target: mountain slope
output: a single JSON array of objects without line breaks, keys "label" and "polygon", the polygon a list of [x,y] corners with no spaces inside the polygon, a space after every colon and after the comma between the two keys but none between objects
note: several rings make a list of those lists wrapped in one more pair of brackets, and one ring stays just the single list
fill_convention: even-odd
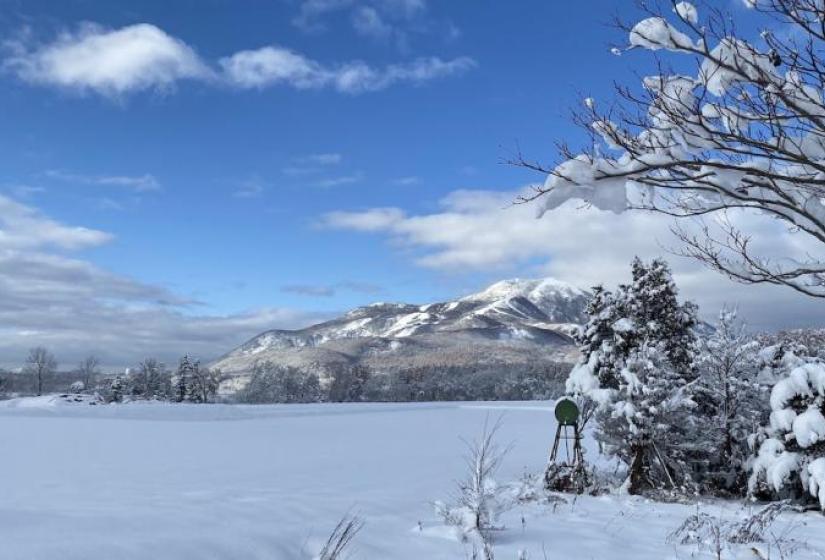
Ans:
[{"label": "mountain slope", "polygon": [[377,372],[399,370],[414,364],[471,365],[475,363],[524,363],[537,360],[558,361],[569,357],[572,347],[570,335],[573,329],[584,321],[584,310],[589,296],[587,292],[553,279],[500,281],[478,293],[452,301],[422,305],[379,303],[357,308],[338,318],[300,330],[273,330],[262,333],[211,364],[230,374],[248,374],[256,362],[268,360],[305,369],[321,375],[336,364],[362,364]]}]

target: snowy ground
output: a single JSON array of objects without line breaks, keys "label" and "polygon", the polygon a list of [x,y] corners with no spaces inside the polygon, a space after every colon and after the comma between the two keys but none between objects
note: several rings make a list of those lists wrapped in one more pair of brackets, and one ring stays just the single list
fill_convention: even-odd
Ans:
[{"label": "snowy ground", "polygon": [[[341,515],[349,511],[360,513],[366,523],[353,552],[356,559],[465,559],[469,551],[435,516],[429,502],[450,497],[454,483],[464,472],[460,438],[477,436],[486,417],[505,414],[500,441],[514,444],[501,473],[501,482],[519,479],[523,472],[541,470],[555,428],[549,403],[338,404],[251,406],[143,404],[92,406],[45,397],[0,402],[0,559],[37,559],[194,559],[311,559]],[[696,553],[696,547],[667,544],[666,537],[696,506],[656,504],[632,497],[585,497],[558,507],[537,504],[516,507],[502,519],[507,528],[497,535],[496,559],[518,560],[521,549],[531,559],[569,559],[631,559],[712,558]],[[778,521],[777,531],[792,529],[792,536],[809,547],[786,558],[825,558],[825,516],[791,514]],[[706,512],[732,519],[740,512],[734,503],[702,506]],[[730,558],[756,558],[743,548]]]}]

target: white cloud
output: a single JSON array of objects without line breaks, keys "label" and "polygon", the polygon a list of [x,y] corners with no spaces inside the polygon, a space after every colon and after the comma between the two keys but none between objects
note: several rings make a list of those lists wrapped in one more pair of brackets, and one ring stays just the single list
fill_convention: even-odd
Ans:
[{"label": "white cloud", "polygon": [[112,236],[104,232],[82,227],[72,227],[63,225],[44,216],[34,209],[0,194],[0,250],[38,249],[45,247],[52,247],[71,250],[101,245],[111,240]]},{"label": "white cloud", "polygon": [[261,49],[242,51],[218,61],[229,83],[241,88],[263,88],[275,85],[288,85],[297,89],[311,89],[332,88],[341,92],[354,94],[380,90],[401,83],[420,84],[434,79],[462,73],[476,66],[475,60],[467,57],[461,57],[446,61],[437,57],[419,58],[409,63],[391,65],[380,69],[372,67],[361,61],[350,62],[336,66],[327,66],[284,48],[268,46]]},{"label": "white cloud", "polygon": [[247,50],[238,52],[228,57],[222,58],[219,62],[229,82],[239,87],[246,88],[260,88],[276,84],[287,84],[299,89],[318,88],[324,86],[328,81],[327,72],[321,65],[287,49],[275,47],[266,47],[255,50]]},{"label": "white cloud", "polygon": [[212,73],[191,47],[155,26],[143,23],[112,30],[93,24],[85,24],[76,32],[64,32],[54,42],[31,49],[21,43],[14,44],[14,53],[5,60],[4,66],[14,71],[22,79],[32,83],[56,86],[83,91],[93,91],[102,95],[117,96],[133,91],[148,90],[168,90],[180,79],[205,79]]},{"label": "white cloud", "polygon": [[[487,276],[524,275],[550,275],[583,287],[604,283],[611,286],[628,279],[628,262],[636,255],[646,258],[664,255],[672,264],[677,281],[684,294],[698,301],[710,317],[724,303],[739,303],[744,314],[758,327],[801,324],[821,324],[825,303],[800,296],[787,289],[770,286],[744,286],[728,280],[704,268],[697,262],[668,254],[667,248],[678,248],[678,242],[670,232],[671,221],[661,216],[642,213],[613,214],[590,208],[579,208],[571,202],[537,220],[535,205],[512,205],[520,192],[455,191],[442,201],[442,210],[431,214],[410,215],[397,208],[377,208],[354,212],[334,212],[324,216],[321,223],[325,227],[388,235],[396,248],[409,252],[416,265],[455,274],[482,273]],[[811,249],[800,244],[801,238],[784,230],[776,221],[752,215],[738,217],[754,235],[755,247],[769,255],[794,255]]]},{"label": "white cloud", "polygon": [[[419,58],[407,63],[375,68],[362,61],[352,61],[335,64],[324,64],[287,48],[272,46],[239,51],[217,60],[217,70],[200,58],[192,47],[153,25],[143,23],[112,30],[93,24],[85,24],[76,32],[64,32],[52,43],[35,45],[19,40],[6,43],[8,54],[1,66],[28,83],[62,88],[119,98],[128,93],[145,90],[169,91],[179,80],[188,79],[227,85],[242,89],[259,89],[283,84],[300,90],[328,88],[351,94],[380,90],[401,83],[419,84],[437,78],[461,73],[474,67],[476,62],[466,56],[444,61],[437,57]],[[112,185],[119,179],[129,179],[112,177]]]},{"label": "white cloud", "polygon": [[368,6],[362,6],[354,11],[352,18],[353,27],[359,34],[376,38],[385,38],[390,36],[393,32],[393,27],[384,21],[376,9]]},{"label": "white cloud", "polygon": [[332,13],[351,10],[353,17],[353,26],[356,31],[368,35],[380,30],[386,34],[391,34],[395,27],[384,21],[384,17],[394,20],[411,20],[422,15],[426,10],[426,2],[421,0],[305,0],[301,2],[298,14],[292,21],[293,25],[309,32],[318,32],[326,29],[323,18]]},{"label": "white cloud", "polygon": [[364,211],[356,212],[332,212],[325,215],[321,223],[322,226],[337,229],[346,229],[367,232],[376,232],[384,230],[391,231],[399,224],[403,223],[407,218],[402,210],[395,208],[375,208]]},{"label": "white cloud", "polygon": [[115,175],[88,175],[72,173],[60,170],[49,170],[44,173],[47,178],[68,182],[92,185],[121,187],[138,192],[153,191],[161,190],[161,186],[158,180],[152,174],[146,174],[137,176]]},{"label": "white cloud", "polygon": [[55,249],[66,251],[98,246],[111,240],[112,236],[104,232],[61,224],[30,207],[0,195],[0,346],[0,366],[19,367],[30,346],[45,345],[54,351],[63,365],[69,367],[87,353],[97,353],[107,365],[130,365],[145,357],[151,356],[170,361],[187,352],[209,359],[215,357],[263,330],[304,326],[328,317],[322,313],[309,313],[288,309],[266,308],[229,315],[213,316],[192,313],[199,304],[162,286],[142,282],[106,271],[84,260],[57,253]]},{"label": "white cloud", "polygon": [[343,290],[365,294],[377,294],[383,291],[381,287],[374,284],[361,282],[349,281],[343,281],[331,285],[297,284],[286,285],[281,287],[282,292],[311,297],[333,297],[339,290]]},{"label": "white cloud", "polygon": [[318,19],[329,13],[348,8],[353,5],[354,0],[302,0],[298,15],[292,21],[293,25],[307,31],[317,32],[326,28]]},{"label": "white cloud", "polygon": [[321,179],[315,183],[316,186],[324,188],[330,188],[350,184],[358,183],[363,179],[363,175],[359,173],[355,174]]}]

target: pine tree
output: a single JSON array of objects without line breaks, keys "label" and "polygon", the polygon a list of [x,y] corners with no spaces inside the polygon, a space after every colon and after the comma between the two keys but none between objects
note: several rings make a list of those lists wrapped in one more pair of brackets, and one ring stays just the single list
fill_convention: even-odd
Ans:
[{"label": "pine tree", "polygon": [[599,284],[593,288],[593,295],[586,308],[586,314],[589,320],[576,336],[576,341],[582,356],[581,363],[589,363],[600,383],[601,387],[614,389],[618,387],[618,375],[617,364],[613,353],[614,336],[613,325],[619,318],[619,311],[615,303],[615,296]]},{"label": "pine tree", "polygon": [[571,394],[588,397],[598,404],[596,436],[607,446],[607,450],[624,461],[629,467],[628,488],[631,493],[664,486],[685,488],[691,483],[686,463],[689,455],[683,441],[690,424],[688,413],[694,404],[687,389],[696,376],[694,364],[696,308],[691,302],[680,304],[677,298],[678,293],[666,262],[657,259],[647,265],[637,258],[632,263],[632,283],[620,286],[614,294],[597,287],[588,310],[589,319],[578,339],[582,356],[570,374],[566,387]]},{"label": "pine tree", "polygon": [[[694,329],[697,324],[697,307],[691,302],[679,303],[677,298],[678,292],[666,262],[661,259],[655,259],[647,266],[637,256],[632,263],[632,285],[623,287],[625,316],[632,321],[635,340],[657,341],[662,347],[672,367],[688,381],[696,378],[693,364],[696,339]],[[629,347],[633,348],[637,344],[631,343]]]},{"label": "pine tree", "polygon": [[610,408],[601,410],[597,416],[599,427],[598,439],[615,455],[629,466],[628,491],[634,495],[644,490],[665,486],[672,488],[683,487],[690,483],[684,454],[681,449],[682,438],[680,426],[684,424],[685,415],[693,405],[686,395],[686,381],[667,359],[663,343],[654,346],[644,341],[640,347],[633,350],[620,374],[620,384]]},{"label": "pine tree", "polygon": [[180,361],[176,374],[175,385],[175,396],[174,400],[177,402],[185,402],[190,393],[190,387],[193,365],[188,355],[185,355]]}]

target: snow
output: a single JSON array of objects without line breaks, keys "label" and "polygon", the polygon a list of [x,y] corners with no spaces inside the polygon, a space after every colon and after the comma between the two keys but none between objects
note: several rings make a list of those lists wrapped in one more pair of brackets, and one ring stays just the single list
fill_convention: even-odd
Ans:
[{"label": "snow", "polygon": [[794,398],[798,396],[812,396],[814,391],[821,396],[825,396],[825,364],[817,363],[806,363],[792,370],[788,377],[778,382],[772,390],[770,400],[772,410],[781,410]]},{"label": "snow", "polygon": [[[543,467],[555,428],[551,403],[504,403],[338,404],[250,406],[138,403],[94,406],[53,397],[0,401],[0,543],[0,560],[146,560],[199,559],[210,560],[310,560],[341,516],[350,511],[365,519],[365,527],[356,538],[353,557],[362,560],[460,560],[469,557],[466,545],[434,514],[432,502],[451,499],[455,480],[465,474],[461,438],[477,437],[486,418],[504,414],[500,442],[514,444],[496,481],[505,485]],[[666,543],[666,535],[697,509],[695,505],[663,504],[626,496],[568,497],[567,503],[518,505],[501,516],[502,531],[496,531],[496,557],[515,560],[523,549],[530,559],[541,558],[545,547],[550,558],[606,558],[644,560],[692,557],[693,549]],[[825,547],[825,518],[811,516],[799,524],[799,534],[813,549]],[[738,504],[720,502],[712,508],[728,517],[742,514]],[[811,463],[811,476],[822,482],[823,464]],[[585,441],[589,459],[596,458],[595,444],[590,437]],[[793,558],[816,558],[804,551]]]},{"label": "snow", "polygon": [[573,297],[585,295],[586,292],[568,283],[550,277],[539,279],[521,279],[517,278],[504,280],[494,283],[481,292],[464,297],[460,301],[489,301],[494,302],[506,300],[518,297],[524,297],[538,303],[545,299],[550,299],[562,296]]},{"label": "snow", "polygon": [[689,2],[683,1],[678,3],[674,6],[674,10],[680,18],[692,24],[698,24],[698,12],[694,5]]},{"label": "snow", "polygon": [[809,490],[812,496],[818,498],[819,502],[823,509],[825,509],[825,458],[820,458],[811,462],[808,466],[809,486]]},{"label": "snow", "polygon": [[623,333],[633,332],[636,329],[632,320],[628,318],[622,318],[613,323],[613,329],[618,332]]},{"label": "snow", "polygon": [[805,448],[809,447],[825,439],[825,419],[819,409],[812,406],[793,420],[792,428],[795,438],[799,445]]},{"label": "snow", "polygon": [[[660,17],[651,17],[643,20],[636,24],[630,31],[629,40],[631,45],[637,47],[641,47],[652,50],[666,49],[673,50],[681,50],[694,48],[693,43],[689,37],[675,28],[664,19]],[[688,4],[684,2],[680,4]]]}]

